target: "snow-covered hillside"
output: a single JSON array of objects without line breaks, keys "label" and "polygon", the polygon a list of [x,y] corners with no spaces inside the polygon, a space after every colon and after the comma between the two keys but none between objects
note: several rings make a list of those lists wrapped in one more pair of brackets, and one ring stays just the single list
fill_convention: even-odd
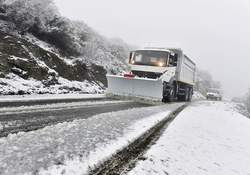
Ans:
[{"label": "snow-covered hillside", "polygon": [[105,77],[106,71],[115,72],[121,71],[127,68],[126,61],[130,47],[122,41],[117,39],[108,39],[100,35],[83,22],[75,21],[70,20],[61,16],[54,4],[53,0],[47,0],[43,1],[37,0],[0,0],[0,94],[49,93],[66,93],[72,91],[80,91],[84,93],[97,93],[102,92],[107,83]]}]

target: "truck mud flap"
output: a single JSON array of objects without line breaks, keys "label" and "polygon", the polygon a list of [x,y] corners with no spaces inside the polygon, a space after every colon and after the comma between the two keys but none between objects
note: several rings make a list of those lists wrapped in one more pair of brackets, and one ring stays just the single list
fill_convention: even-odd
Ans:
[{"label": "truck mud flap", "polygon": [[136,78],[138,77],[132,78],[128,78],[121,76],[107,75],[108,85],[107,94],[117,95],[126,96],[138,97],[147,98],[151,98],[155,100],[162,100],[163,92],[163,85],[161,80],[154,79]]}]

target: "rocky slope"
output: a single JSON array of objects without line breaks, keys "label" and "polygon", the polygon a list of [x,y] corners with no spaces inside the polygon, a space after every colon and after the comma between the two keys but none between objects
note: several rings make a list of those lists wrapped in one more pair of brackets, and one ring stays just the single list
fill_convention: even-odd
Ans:
[{"label": "rocky slope", "polygon": [[107,71],[112,72],[119,72],[127,68],[126,62],[127,54],[130,48],[124,42],[117,40],[112,40],[105,38],[97,33],[85,24],[83,22],[73,21],[63,17],[56,11],[53,1],[47,0],[43,2],[36,0],[6,0],[0,2],[0,94],[18,94],[41,93],[66,93],[76,91],[83,93],[102,93],[107,84],[106,75]]}]

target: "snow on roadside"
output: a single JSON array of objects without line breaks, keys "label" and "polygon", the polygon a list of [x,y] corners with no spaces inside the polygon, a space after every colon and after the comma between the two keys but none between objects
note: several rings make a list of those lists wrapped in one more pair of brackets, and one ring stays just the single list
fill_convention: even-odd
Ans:
[{"label": "snow on roadside", "polygon": [[203,100],[207,98],[202,94],[200,93],[202,92],[196,91],[193,92],[192,101]]},{"label": "snow on roadside", "polygon": [[23,102],[30,101],[47,100],[57,100],[74,99],[99,99],[106,98],[106,95],[104,94],[85,94],[72,93],[68,94],[41,94],[23,95],[4,96],[0,96],[0,102]]},{"label": "snow on roadside", "polygon": [[59,84],[49,86],[45,86],[41,81],[36,80],[32,78],[26,80],[12,73],[11,73],[7,75],[6,74],[6,78],[0,78],[0,94],[6,95],[13,94],[19,94],[20,90],[24,93],[33,94],[63,94],[68,93],[72,90],[69,89],[79,89],[81,93],[103,93],[104,91],[100,86],[93,82],[90,82],[86,80],[82,82],[78,81],[70,81],[64,78],[58,76],[58,80]]},{"label": "snow on roadside", "polygon": [[236,111],[234,104],[221,102],[197,102],[186,109],[178,116],[163,134],[156,144],[149,149],[145,155],[146,161],[139,161],[134,169],[127,174],[132,175],[164,175],[168,174],[172,175],[176,174],[181,175],[187,174],[198,175],[237,175],[241,174],[250,175],[250,168],[249,164],[250,160],[250,143],[249,139],[250,133],[250,120]]},{"label": "snow on roadside", "polygon": [[234,108],[241,114],[249,118],[250,118],[250,113],[247,109],[246,105],[243,103],[231,102],[234,104]]},{"label": "snow on roadside", "polygon": [[85,174],[89,171],[89,166],[92,167],[103,161],[120,149],[128,144],[165,117],[171,112],[182,105],[182,103],[150,107],[138,108],[115,112],[100,114],[84,120],[76,120],[72,122],[66,122],[52,126],[47,127],[40,130],[24,133],[12,134],[5,138],[0,138],[0,174],[63,174]]}]

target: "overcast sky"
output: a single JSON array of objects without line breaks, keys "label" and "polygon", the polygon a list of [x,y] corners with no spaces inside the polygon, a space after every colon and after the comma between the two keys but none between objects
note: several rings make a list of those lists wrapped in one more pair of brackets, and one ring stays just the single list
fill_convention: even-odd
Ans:
[{"label": "overcast sky", "polygon": [[155,46],[178,47],[183,49],[185,53],[195,61],[200,69],[208,70],[214,78],[222,83],[223,89],[227,96],[236,96],[243,95],[250,86],[250,0],[122,0],[107,0],[103,1],[99,0],[55,0],[62,15],[73,19],[82,20],[98,32],[107,37],[117,37],[122,38],[125,42],[142,47],[147,46]]}]

